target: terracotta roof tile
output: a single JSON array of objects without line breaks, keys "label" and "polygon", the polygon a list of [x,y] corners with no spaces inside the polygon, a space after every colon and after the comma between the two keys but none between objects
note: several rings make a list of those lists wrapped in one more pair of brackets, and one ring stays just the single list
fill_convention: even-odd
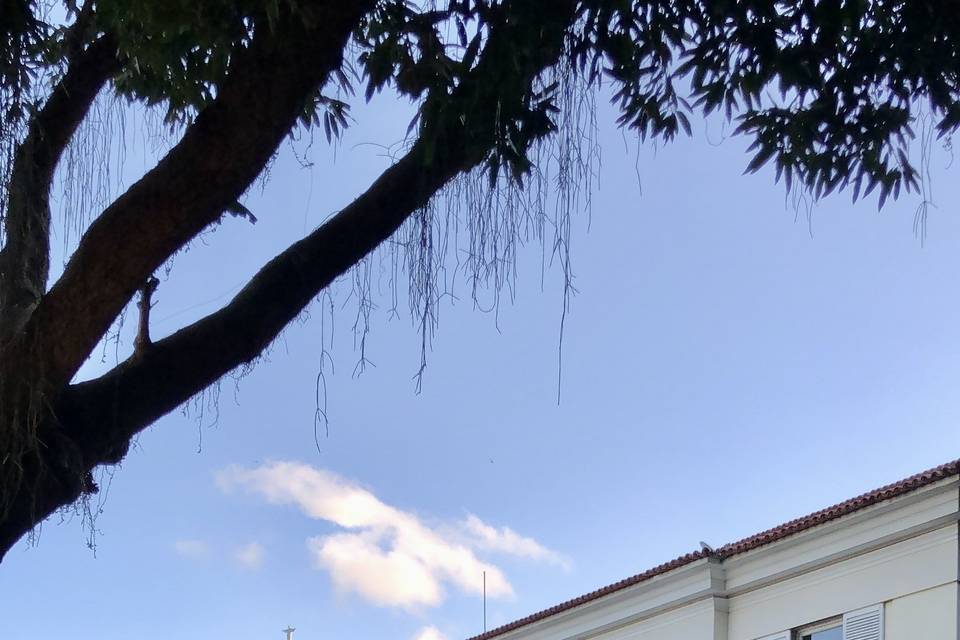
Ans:
[{"label": "terracotta roof tile", "polygon": [[[810,514],[718,548],[712,556],[724,559],[764,546],[873,505],[911,492],[944,479],[960,474],[960,460],[955,460]],[[488,640],[635,585],[707,557],[707,553],[698,550],[614,583],[475,636],[467,640]]]},{"label": "terracotta roof tile", "polygon": [[840,503],[721,547],[716,551],[719,557],[726,558],[752,550],[860,510],[886,500],[894,498],[960,473],[960,460],[956,460],[871,491]]}]

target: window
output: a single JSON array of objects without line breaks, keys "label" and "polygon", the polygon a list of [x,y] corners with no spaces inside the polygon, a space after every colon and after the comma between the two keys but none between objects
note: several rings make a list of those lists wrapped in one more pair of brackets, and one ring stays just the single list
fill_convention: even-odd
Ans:
[{"label": "window", "polygon": [[884,640],[884,605],[881,603],[812,624],[767,636],[758,640]]},{"label": "window", "polygon": [[798,629],[795,636],[796,640],[843,640],[843,627],[841,618],[836,618],[816,624]]}]

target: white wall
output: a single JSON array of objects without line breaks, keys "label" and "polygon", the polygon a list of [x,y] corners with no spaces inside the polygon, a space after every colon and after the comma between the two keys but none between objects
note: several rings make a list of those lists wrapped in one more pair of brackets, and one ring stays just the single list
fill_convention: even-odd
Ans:
[{"label": "white wall", "polygon": [[[956,586],[958,559],[958,541],[956,525],[924,534],[878,550],[842,561],[825,567],[730,599],[729,622],[729,640],[751,640],[882,602],[886,602],[944,585]],[[940,640],[936,635],[916,634],[903,640]],[[949,607],[953,613],[953,635],[943,637],[956,640],[956,601]]]},{"label": "white wall", "polygon": [[712,602],[707,600],[672,611],[592,637],[596,640],[676,640],[680,639],[699,640],[714,640],[714,611]]},{"label": "white wall", "polygon": [[958,610],[958,592],[957,583],[952,583],[899,598],[887,603],[885,609],[885,640],[953,640],[957,639]]}]

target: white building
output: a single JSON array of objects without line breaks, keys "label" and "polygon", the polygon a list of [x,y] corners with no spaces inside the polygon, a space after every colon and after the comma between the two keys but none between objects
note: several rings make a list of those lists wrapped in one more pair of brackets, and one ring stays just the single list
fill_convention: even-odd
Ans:
[{"label": "white building", "polygon": [[958,517],[960,510],[960,459],[715,550],[701,550],[469,639],[475,640],[960,640],[960,615]]}]

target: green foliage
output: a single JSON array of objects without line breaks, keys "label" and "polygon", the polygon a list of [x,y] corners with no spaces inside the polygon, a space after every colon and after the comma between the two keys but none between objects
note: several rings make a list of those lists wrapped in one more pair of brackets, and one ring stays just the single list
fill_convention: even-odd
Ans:
[{"label": "green foliage", "polygon": [[[621,126],[636,130],[641,137],[671,140],[681,132],[690,134],[692,112],[717,113],[736,121],[736,132],[754,137],[747,172],[754,172],[772,160],[789,189],[798,184],[817,197],[852,185],[855,199],[879,188],[879,203],[918,187],[918,172],[909,159],[909,143],[914,134],[911,123],[922,108],[934,113],[941,137],[960,127],[960,12],[948,10],[937,3],[895,0],[720,0],[581,0],[577,21],[569,27],[568,52],[576,70],[592,84],[612,83]],[[382,4],[360,37],[368,98],[388,83],[415,100],[427,94],[441,101],[472,67],[498,21],[500,2],[451,2],[444,11],[420,12],[414,4],[399,0]],[[551,87],[520,87],[513,96],[505,86],[500,98],[515,108],[498,124],[496,150],[488,159],[492,179],[505,164],[518,179],[531,167],[526,153],[534,139],[553,130]],[[498,64],[515,64],[510,52],[499,52]],[[440,108],[427,100],[421,110],[421,118]],[[442,39],[443,29],[456,35]]]},{"label": "green foliage", "polygon": [[0,111],[0,135],[9,126],[19,121],[24,116],[24,98],[29,94],[31,86],[40,66],[37,54],[44,40],[48,37],[46,25],[36,17],[37,11],[36,3],[30,0],[0,0]]},{"label": "green foliage", "polygon": [[[880,202],[918,186],[918,172],[909,160],[908,147],[919,110],[933,113],[939,135],[948,136],[960,126],[960,14],[938,3],[911,0],[580,0],[576,19],[567,26],[565,69],[571,66],[590,86],[611,85],[621,124],[643,137],[671,140],[680,133],[690,134],[694,112],[717,113],[736,122],[736,132],[753,138],[750,173],[773,161],[778,180],[804,188],[818,197],[852,185],[855,199],[878,188]],[[164,106],[168,120],[187,120],[214,98],[235,57],[248,47],[256,30],[273,30],[284,20],[314,21],[313,3],[306,0],[98,0],[92,27],[82,36],[88,42],[99,33],[114,34],[123,68],[114,81],[114,90],[134,101]],[[542,21],[550,16],[526,15],[523,0],[450,0],[432,3],[403,0],[380,0],[356,27],[352,54],[368,100],[387,86],[419,104],[419,113],[411,128],[427,139],[436,135],[457,99],[457,113],[469,111],[469,100],[492,100],[490,91],[470,97],[458,94],[463,78],[481,62],[513,69],[535,54],[527,41],[491,48],[509,6],[514,20]],[[496,121],[466,122],[480,144],[493,147],[485,161],[494,180],[503,167],[518,181],[532,168],[529,152],[534,141],[554,131],[556,76],[549,73],[523,86],[499,86]],[[62,25],[45,23],[36,0],[0,0],[0,93],[8,116],[21,114],[25,89],[38,73],[60,69],[69,53]],[[349,65],[336,76],[340,91],[334,96],[319,92],[304,107],[301,124],[322,127],[329,141],[349,125],[349,103],[353,89]],[[61,9],[75,17],[80,10],[68,1]]]},{"label": "green foliage", "polygon": [[226,76],[233,58],[249,45],[255,29],[275,31],[282,20],[297,20],[309,26],[315,19],[308,3],[295,0],[180,0],[98,0],[96,7],[96,26],[99,31],[111,33],[117,38],[119,53],[124,63],[123,72],[114,80],[114,87],[119,94],[148,105],[164,104],[168,122],[188,119],[212,100]]},{"label": "green foliage", "polygon": [[[421,139],[427,142],[429,160],[431,144],[440,132],[447,117],[455,118],[469,130],[468,139],[473,140],[487,167],[491,184],[495,183],[502,167],[506,167],[518,182],[533,168],[528,153],[534,142],[557,129],[550,115],[557,112],[554,97],[557,83],[540,81],[519,86],[509,83],[497,85],[497,92],[488,87],[475,88],[473,94],[465,94],[461,87],[463,80],[481,61],[491,69],[514,70],[530,66],[537,54],[526,42],[513,42],[505,46],[491,46],[491,39],[506,19],[502,4],[483,0],[451,1],[444,10],[421,11],[416,4],[407,0],[388,0],[366,19],[356,35],[362,49],[359,58],[367,84],[365,96],[368,100],[387,85],[420,104],[416,118],[411,122],[408,133],[418,126]],[[523,3],[516,3],[512,14],[534,26],[546,18],[524,9]],[[465,113],[493,111],[498,115],[495,119],[485,120],[467,117]]]},{"label": "green foliage", "polygon": [[[960,125],[960,13],[939,3],[918,1],[814,0],[753,0],[626,2],[595,0],[582,3],[583,27],[574,45],[579,64],[595,79],[605,74],[619,87],[615,97],[622,110],[621,123],[646,134],[671,139],[680,127],[689,132],[688,112],[694,107],[708,113],[722,110],[727,119],[737,119],[736,132],[752,136],[754,156],[746,168],[752,173],[772,159],[789,188],[797,181],[817,198],[852,184],[855,198],[879,187],[881,207],[889,195],[916,188],[919,175],[908,159],[908,142],[914,136],[911,126],[919,109],[927,109],[938,118],[937,131],[944,137]],[[686,100],[674,87],[683,86]]]}]

